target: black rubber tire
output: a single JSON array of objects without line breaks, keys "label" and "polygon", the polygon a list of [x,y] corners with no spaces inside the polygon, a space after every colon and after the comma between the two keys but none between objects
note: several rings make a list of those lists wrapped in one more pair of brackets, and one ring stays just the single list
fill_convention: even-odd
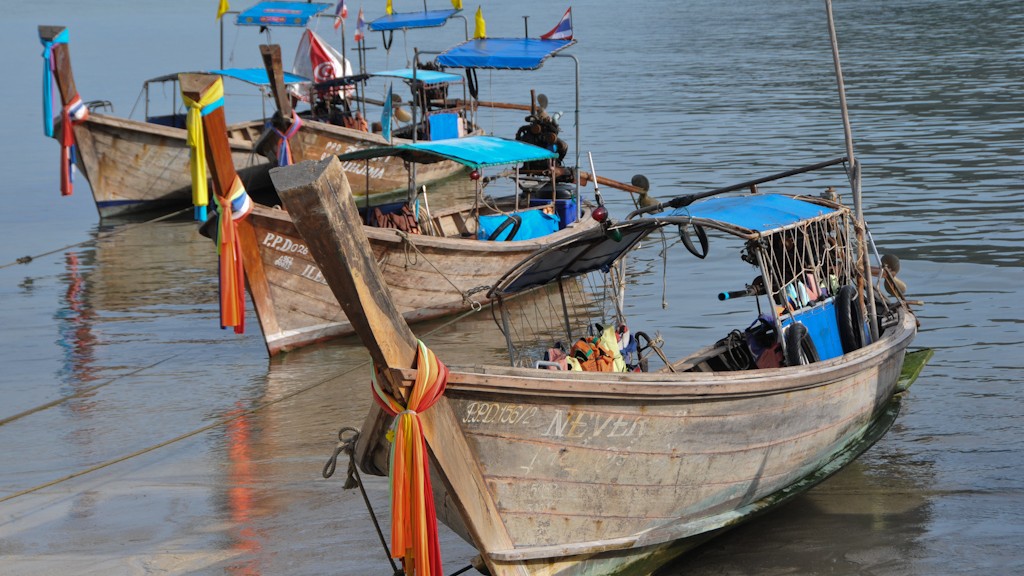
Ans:
[{"label": "black rubber tire", "polygon": [[819,355],[807,329],[802,323],[796,322],[786,328],[785,337],[786,350],[785,351],[785,360],[787,366],[793,366],[804,365],[814,363],[819,361]]},{"label": "black rubber tire", "polygon": [[841,344],[844,353],[850,353],[864,346],[864,337],[863,332],[864,320],[862,312],[858,304],[856,288],[851,285],[844,285],[838,291],[835,298],[835,305],[838,330]]},{"label": "black rubber tire", "polygon": [[509,215],[507,219],[500,224],[487,238],[488,241],[493,241],[507,228],[511,225],[512,229],[504,240],[507,241],[513,240],[521,225],[521,217],[516,215]]},{"label": "black rubber tire", "polygon": [[705,229],[701,226],[697,224],[692,225],[702,249],[698,251],[689,235],[689,224],[684,224],[679,226],[679,234],[685,248],[692,254],[700,259],[705,259],[708,253],[709,246],[708,239]]}]

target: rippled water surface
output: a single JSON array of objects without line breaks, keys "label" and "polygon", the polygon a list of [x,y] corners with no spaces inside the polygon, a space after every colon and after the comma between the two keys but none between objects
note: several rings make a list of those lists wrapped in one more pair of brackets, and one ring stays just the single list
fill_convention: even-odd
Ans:
[{"label": "rippled water surface", "polygon": [[[369,404],[367,354],[352,340],[268,359],[254,315],[242,336],[216,328],[215,255],[190,222],[98,222],[86,182],[69,198],[58,198],[57,145],[40,134],[38,24],[68,24],[78,87],[86,100],[110,99],[118,114],[129,114],[143,79],[171,72],[219,67],[215,2],[58,2],[18,4],[2,22],[8,136],[0,142],[4,171],[0,258],[0,572],[7,574],[391,574],[359,492],[342,490],[344,463],[333,480],[320,477],[341,425],[359,426]],[[1007,574],[1024,572],[1020,543],[1024,533],[1022,358],[1024,282],[1024,12],[1017,1],[837,0],[835,8],[856,151],[864,166],[864,205],[879,248],[900,256],[912,297],[923,301],[917,345],[937,351],[889,434],[852,466],[780,510],[737,528],[663,570],[664,575],[831,574]],[[660,198],[726,185],[845,154],[823,3],[810,1],[625,3],[602,0],[574,6],[581,88],[579,135],[599,174],[624,181],[643,172]],[[723,336],[722,327],[746,320],[746,307],[717,301],[725,272],[737,267],[727,242],[717,242],[705,263],[674,247],[665,261],[653,242],[633,260],[631,323],[661,327],[671,353],[683,352]],[[572,60],[556,57],[537,72],[480,73],[481,99],[526,102],[531,88],[548,95],[570,143],[575,140]],[[433,348],[452,364],[486,360],[503,351],[489,317],[423,326]],[[566,6],[532,1],[483,3],[490,36],[521,35],[526,14],[531,36],[547,30]],[[389,54],[371,34],[370,68],[403,67],[414,46],[435,50],[458,41],[463,31],[460,23],[426,34],[397,35]],[[227,25],[227,66],[257,66],[259,35]],[[448,574],[466,565],[474,551],[447,531],[441,540]],[[844,184],[841,172],[828,172],[762,190],[822,189]],[[511,137],[522,116],[487,113],[480,122],[495,133]],[[260,100],[230,92],[228,115],[235,119],[261,110]],[[368,497],[386,524],[386,479],[367,479]],[[617,217],[633,208],[625,193],[605,189],[604,196]],[[295,34],[274,32],[290,55]],[[369,18],[381,14],[384,3],[364,6]],[[398,11],[421,5],[395,1]]]}]

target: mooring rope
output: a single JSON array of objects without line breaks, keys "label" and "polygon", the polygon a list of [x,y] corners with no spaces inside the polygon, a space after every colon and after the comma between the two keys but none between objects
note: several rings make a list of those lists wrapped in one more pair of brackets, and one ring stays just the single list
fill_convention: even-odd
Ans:
[{"label": "mooring rope", "polygon": [[0,419],[0,426],[2,426],[30,415],[61,404],[70,400],[80,397],[118,381],[124,378],[132,376],[161,364],[178,356],[178,354],[176,354],[144,367],[139,368],[126,374],[109,379],[105,382],[84,388],[74,393],[5,418]]},{"label": "mooring rope", "polygon": [[36,255],[19,257],[15,261],[0,265],[0,269],[6,268],[18,264],[27,264],[37,259],[59,252],[93,243],[99,240],[108,238],[142,225],[154,223],[181,215],[187,211],[191,211],[193,208],[187,208],[142,222],[131,224],[124,226],[105,234],[100,234],[93,238]]},{"label": "mooring rope", "polygon": [[[314,389],[324,384],[363,368],[371,363],[367,360],[349,369],[335,374],[308,386],[294,391],[274,400],[266,402],[244,411],[238,412],[197,429],[132,453],[110,460],[56,479],[0,498],[0,503],[20,497],[102,469],[189,438],[206,431],[221,426],[248,415],[253,414],[266,408]],[[470,310],[456,316],[430,331],[426,332],[423,336],[428,336],[450,326],[476,311]],[[180,212],[191,211],[191,207]],[[160,362],[171,359],[167,358]]]},{"label": "mooring rope", "polygon": [[274,400],[269,401],[239,412],[234,412],[231,416],[223,418],[191,431],[159,443],[78,471],[33,487],[10,494],[0,498],[1,503],[74,479],[161,448],[192,437],[207,431],[227,424],[240,418],[247,416],[311,390],[350,373],[367,366],[370,361],[364,361],[358,365],[303,388],[294,391]]},{"label": "mooring rope", "polygon": [[411,239],[409,234],[396,228],[396,232],[403,241],[405,249],[406,261],[407,265],[411,262],[407,248],[412,248],[416,253],[420,257],[443,278],[447,281],[462,298],[463,302],[469,305],[474,311],[478,311],[483,308],[481,303],[470,298],[473,293],[480,292],[491,287],[479,286],[468,291],[464,291],[458,286],[425,255]]}]

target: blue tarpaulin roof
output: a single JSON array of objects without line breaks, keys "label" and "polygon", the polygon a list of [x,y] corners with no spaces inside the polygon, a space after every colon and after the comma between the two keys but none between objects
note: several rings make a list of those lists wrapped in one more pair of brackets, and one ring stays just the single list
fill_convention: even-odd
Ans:
[{"label": "blue tarpaulin roof", "polygon": [[389,156],[398,156],[407,161],[421,163],[430,163],[446,160],[450,160],[474,169],[488,166],[514,164],[546,159],[552,159],[558,156],[553,152],[524,142],[491,136],[468,136],[466,137],[398,145],[360,150],[337,156],[341,161]]},{"label": "blue tarpaulin roof", "polygon": [[832,208],[786,196],[771,194],[759,194],[734,197],[721,197],[709,198],[681,208],[662,214],[668,216],[687,216],[720,222],[754,231],[766,232],[785,227],[798,222],[837,211]]},{"label": "blue tarpaulin roof", "polygon": [[[432,84],[448,82],[458,82],[462,80],[462,76],[443,72],[420,69],[416,71],[416,80],[425,84]],[[410,68],[372,73],[373,76],[393,77],[408,80],[413,80],[413,70]]]},{"label": "blue tarpaulin roof", "polygon": [[395,13],[377,18],[368,24],[369,30],[374,31],[401,30],[442,26],[455,14],[460,11],[453,9],[430,10],[402,13]]},{"label": "blue tarpaulin roof", "polygon": [[331,7],[330,3],[322,3],[263,1],[241,12],[237,17],[236,25],[305,27],[311,17]]},{"label": "blue tarpaulin roof", "polygon": [[574,43],[574,40],[545,40],[537,38],[486,38],[469,40],[445,51],[437,57],[437,62],[443,66],[467,68],[496,69],[511,69],[530,70],[539,68],[544,60]]},{"label": "blue tarpaulin roof", "polygon": [[[246,82],[258,86],[267,86],[270,84],[268,78],[267,73],[265,68],[231,68],[227,69],[211,70],[209,73],[232,78]],[[311,81],[307,78],[286,72],[284,73],[284,82],[288,84]]]}]

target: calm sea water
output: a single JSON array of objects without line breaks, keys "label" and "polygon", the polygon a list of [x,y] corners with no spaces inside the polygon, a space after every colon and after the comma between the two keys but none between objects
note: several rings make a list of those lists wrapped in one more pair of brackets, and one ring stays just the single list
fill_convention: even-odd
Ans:
[{"label": "calm sea water", "polygon": [[[81,396],[0,426],[0,499],[57,480],[54,485],[0,502],[0,572],[7,574],[95,573],[386,574],[391,572],[359,494],[319,475],[341,425],[359,426],[369,402],[365,353],[353,341],[320,347],[268,361],[252,312],[246,335],[217,329],[213,252],[189,222],[99,222],[84,181],[70,198],[58,197],[57,144],[41,136],[38,24],[68,24],[78,87],[86,99],[110,99],[119,115],[130,113],[144,79],[175,71],[219,67],[215,2],[54,1],[12,5],[1,23],[7,137],[1,140],[4,210],[0,211],[0,420],[70,395]],[[937,350],[889,434],[851,467],[782,509],[730,532],[664,570],[664,575],[829,574],[1007,574],[1024,572],[1019,543],[1024,535],[1022,351],[1024,160],[1024,14],[1017,1],[837,0],[835,10],[857,152],[864,165],[865,209],[880,249],[900,255],[912,297],[924,301],[917,345]],[[822,2],[626,2],[596,1],[573,7],[582,87],[579,135],[599,174],[625,181],[643,172],[661,198],[717,187],[843,154],[843,139]],[[745,307],[716,301],[723,286],[718,274],[738,264],[727,242],[715,242],[708,262],[699,262],[675,247],[664,264],[654,244],[638,255],[630,288],[632,325],[660,327],[672,352],[682,352],[716,339],[746,318]],[[527,102],[530,87],[547,94],[572,142],[574,65],[557,58],[536,73],[479,74],[483,99]],[[532,0],[483,3],[490,36],[521,35],[526,14],[531,36],[552,26],[566,6]],[[471,317],[452,326],[428,325],[431,346],[454,364],[492,353],[489,319]],[[371,35],[370,68],[405,66],[413,48],[439,49],[461,38],[461,22],[436,32],[397,36],[389,54]],[[226,26],[228,66],[257,65],[260,35]],[[448,532],[441,541],[448,573],[465,566],[474,551]],[[260,99],[231,88],[228,116],[238,119],[261,109]],[[483,125],[498,134],[511,135],[522,117],[484,115]],[[370,500],[386,516],[386,480],[367,479]],[[794,181],[813,190],[844,183],[839,173]],[[606,200],[620,218],[632,207],[626,194],[604,189]],[[289,55],[297,34],[274,32]],[[364,6],[369,18],[383,13],[383,2]],[[29,264],[11,264],[25,255],[38,256]],[[421,5],[395,1],[398,11]]]}]

